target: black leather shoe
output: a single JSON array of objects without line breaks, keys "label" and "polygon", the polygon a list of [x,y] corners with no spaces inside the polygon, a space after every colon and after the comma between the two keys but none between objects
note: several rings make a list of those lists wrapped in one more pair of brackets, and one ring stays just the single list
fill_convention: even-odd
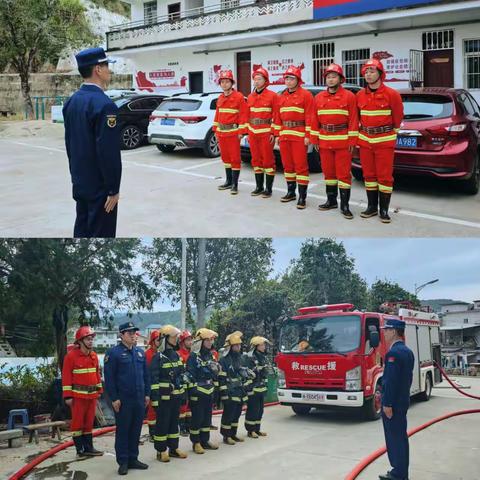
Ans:
[{"label": "black leather shoe", "polygon": [[149,468],[149,467],[147,464],[140,462],[138,459],[130,462],[129,461],[128,468],[133,469],[145,470]]},{"label": "black leather shoe", "polygon": [[121,475],[127,475],[128,473],[128,464],[123,464],[119,466],[118,470],[118,474]]}]

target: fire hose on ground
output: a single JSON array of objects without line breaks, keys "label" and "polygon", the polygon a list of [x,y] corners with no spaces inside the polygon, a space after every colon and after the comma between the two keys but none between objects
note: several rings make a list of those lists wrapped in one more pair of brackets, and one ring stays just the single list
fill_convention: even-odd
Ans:
[{"label": "fire hose on ground", "polygon": [[[74,445],[73,441],[69,440],[60,444],[41,454],[33,460],[28,463],[15,473],[10,476],[8,480],[20,480],[34,468],[44,461],[61,451]],[[114,432],[117,427],[114,426],[96,429],[93,433],[94,438],[95,437],[109,433]],[[265,403],[265,408],[279,404],[279,402],[272,402],[268,403]],[[212,415],[218,415],[223,413],[223,410],[214,410]],[[243,410],[247,409],[245,405],[242,409]]]},{"label": "fire hose on ground", "polygon": [[[345,480],[355,480],[361,472],[367,468],[372,463],[384,454],[386,453],[386,446],[378,449],[360,461],[348,474],[345,478]],[[467,410],[454,411],[433,419],[430,421],[416,427],[407,432],[409,438],[410,437],[423,430],[435,424],[447,419],[457,416],[476,413],[480,413],[480,409],[469,409]],[[441,366],[436,362],[433,363],[439,369],[441,373],[451,386],[460,393],[465,396],[473,399],[480,400],[480,396],[476,396],[468,393],[458,387],[448,376]]]}]

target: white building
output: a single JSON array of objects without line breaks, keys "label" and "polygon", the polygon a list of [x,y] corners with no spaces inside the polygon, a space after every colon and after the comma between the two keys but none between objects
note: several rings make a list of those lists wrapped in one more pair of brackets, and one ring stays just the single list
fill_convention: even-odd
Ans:
[{"label": "white building", "polygon": [[116,346],[119,340],[119,334],[118,329],[110,330],[106,328],[98,328],[98,326],[95,330],[96,334],[94,342],[94,349],[99,347],[104,348],[110,348]]},{"label": "white building", "polygon": [[220,69],[232,68],[238,81],[238,89],[245,93],[251,91],[251,69],[259,64],[269,70],[273,82],[282,83],[282,73],[292,64],[302,67],[306,84],[321,84],[323,67],[333,61],[344,65],[348,82],[361,83],[360,67],[370,56],[382,59],[388,71],[387,80],[392,87],[405,88],[415,81],[417,85],[468,88],[480,102],[480,1],[396,0],[260,0],[128,0],[132,7],[131,23],[112,27],[107,34],[107,47],[111,55],[131,59],[135,67],[135,86],[159,91],[163,89],[198,92],[218,91],[217,74]]},{"label": "white building", "polygon": [[442,347],[443,353],[446,360],[446,365],[450,367],[460,367],[473,364],[480,364],[480,300],[477,300],[472,303],[463,302],[459,302],[443,305],[440,316],[442,323],[441,329]]}]

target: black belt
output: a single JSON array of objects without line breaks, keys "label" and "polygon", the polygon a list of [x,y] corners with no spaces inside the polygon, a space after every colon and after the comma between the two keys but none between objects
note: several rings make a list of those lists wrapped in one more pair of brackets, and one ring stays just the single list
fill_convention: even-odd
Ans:
[{"label": "black belt", "polygon": [[97,385],[73,385],[72,388],[73,390],[90,393],[93,392],[97,392],[99,388]]},{"label": "black belt", "polygon": [[227,130],[234,129],[238,128],[239,125],[234,123],[235,124],[225,124],[219,123],[218,126],[220,129],[221,130]]},{"label": "black belt", "polygon": [[305,126],[305,121],[284,121],[282,122],[283,126],[290,128],[295,127],[301,127]]},{"label": "black belt", "polygon": [[346,124],[320,124],[320,128],[325,131],[328,132],[337,132],[343,130],[348,129],[348,125]]},{"label": "black belt", "polygon": [[387,126],[370,127],[366,127],[362,126],[361,125],[360,130],[370,135],[372,135],[386,133],[393,131],[393,126],[391,125],[385,125]]},{"label": "black belt", "polygon": [[252,125],[269,125],[272,123],[272,119],[270,118],[266,119],[256,118],[251,118],[248,122]]}]

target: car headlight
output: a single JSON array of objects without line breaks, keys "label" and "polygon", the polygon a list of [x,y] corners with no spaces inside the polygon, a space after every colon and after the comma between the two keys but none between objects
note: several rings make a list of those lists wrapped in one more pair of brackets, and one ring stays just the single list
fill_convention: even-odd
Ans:
[{"label": "car headlight", "polygon": [[283,370],[279,369],[278,370],[278,388],[286,388],[286,383],[285,374]]},{"label": "car headlight", "polygon": [[346,372],[346,379],[345,390],[348,391],[356,391],[361,390],[361,367],[359,366]]}]

